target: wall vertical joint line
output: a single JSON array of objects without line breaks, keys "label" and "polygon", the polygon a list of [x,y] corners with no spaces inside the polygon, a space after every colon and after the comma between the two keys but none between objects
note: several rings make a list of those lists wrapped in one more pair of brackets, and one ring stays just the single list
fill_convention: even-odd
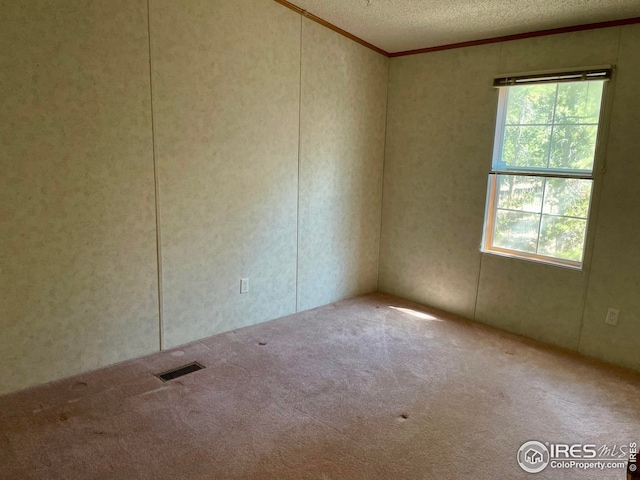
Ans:
[{"label": "wall vertical joint line", "polygon": [[300,185],[301,151],[301,133],[302,97],[302,59],[303,37],[303,16],[300,16],[300,31],[299,54],[299,88],[298,133],[297,178],[297,207],[296,230],[296,264],[295,287],[295,312],[299,312],[299,258],[300,254],[299,250],[300,244]]},{"label": "wall vertical joint line", "polygon": [[380,210],[380,223],[378,248],[377,277],[376,290],[380,291],[380,271],[383,235],[384,205],[384,194],[385,174],[385,170],[387,163],[387,150],[388,128],[389,100],[389,89],[391,70],[391,59],[388,60],[386,97],[385,114],[384,139],[382,169],[381,181]]},{"label": "wall vertical joint line", "polygon": [[[596,163],[594,167],[597,177],[594,183],[590,216],[587,226],[587,240],[585,248],[585,257],[583,263],[583,271],[585,276],[581,307],[580,326],[576,347],[576,351],[581,352],[584,327],[587,313],[586,309],[591,279],[591,273],[592,263],[597,241],[595,233],[598,220],[603,187],[606,173],[607,153],[609,146],[608,142],[612,115],[615,91],[616,69],[619,62],[622,34],[622,26],[618,26],[618,42],[613,77],[607,83],[605,87],[604,110],[601,122],[603,126],[599,144],[596,148]],[[589,234],[592,238],[590,246],[588,244]]]},{"label": "wall vertical joint line", "polygon": [[158,321],[159,349],[161,352],[164,348],[163,298],[162,265],[161,221],[160,216],[159,174],[158,170],[156,144],[157,145],[155,116],[154,113],[154,93],[153,70],[152,42],[151,21],[151,13],[150,0],[147,0],[148,41],[149,45],[149,71],[150,93],[151,117],[152,141],[152,151],[154,175],[155,208],[156,222],[156,242],[158,285]]}]

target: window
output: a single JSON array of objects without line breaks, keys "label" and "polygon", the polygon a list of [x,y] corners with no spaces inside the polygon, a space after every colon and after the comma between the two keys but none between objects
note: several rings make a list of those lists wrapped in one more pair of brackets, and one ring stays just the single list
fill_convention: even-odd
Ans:
[{"label": "window", "polygon": [[500,88],[492,169],[489,180],[482,251],[577,268],[582,266],[594,177],[594,164],[605,83],[612,73],[609,69],[540,76],[530,76],[496,79],[494,86]]}]

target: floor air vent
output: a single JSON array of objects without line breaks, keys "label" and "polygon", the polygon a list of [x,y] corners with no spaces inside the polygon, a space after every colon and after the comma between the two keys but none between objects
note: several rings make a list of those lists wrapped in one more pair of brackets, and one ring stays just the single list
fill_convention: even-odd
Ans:
[{"label": "floor air vent", "polygon": [[206,368],[197,362],[194,362],[175,369],[155,375],[164,382],[166,382],[177,378],[194,372]]}]

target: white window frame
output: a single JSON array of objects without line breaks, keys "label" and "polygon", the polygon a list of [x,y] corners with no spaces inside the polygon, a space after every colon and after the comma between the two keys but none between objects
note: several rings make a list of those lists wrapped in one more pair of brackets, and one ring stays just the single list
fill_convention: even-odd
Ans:
[{"label": "white window frame", "polygon": [[[591,170],[570,170],[535,168],[520,168],[516,167],[498,168],[502,153],[506,120],[507,94],[510,86],[538,83],[558,83],[570,81],[567,77],[580,79],[576,76],[582,76],[582,80],[587,80],[587,76],[593,74],[593,80],[598,80],[600,75],[605,76],[599,80],[610,80],[614,67],[607,66],[574,71],[537,72],[530,74],[506,76],[495,80],[494,86],[499,88],[499,93],[491,173],[488,180],[481,252],[579,270],[583,268],[588,243],[589,227],[594,197],[599,154],[605,133],[605,113],[607,109],[608,85],[610,81],[604,81],[599,115],[593,166]],[[578,178],[592,181],[589,206],[587,211],[582,260],[577,261],[494,246],[493,242],[496,222],[497,202],[497,175],[506,175],[557,178]]]}]

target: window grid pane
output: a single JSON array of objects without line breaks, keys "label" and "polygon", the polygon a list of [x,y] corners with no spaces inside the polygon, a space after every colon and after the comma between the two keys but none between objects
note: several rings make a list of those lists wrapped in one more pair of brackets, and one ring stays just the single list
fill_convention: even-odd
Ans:
[{"label": "window grid pane", "polygon": [[540,215],[523,212],[507,211],[498,209],[496,216],[496,223],[494,233],[494,246],[496,247],[528,253],[536,253],[538,248],[539,229],[540,221]]},{"label": "window grid pane", "polygon": [[505,93],[501,135],[496,145],[493,167],[498,170],[527,169],[550,171],[569,171],[592,172],[604,81],[587,81],[556,84],[532,85],[508,87]]},{"label": "window grid pane", "polygon": [[573,261],[582,262],[583,250],[585,239],[587,221],[584,219],[578,219],[566,217],[553,217],[542,214],[540,232],[538,243],[538,254]]},{"label": "window grid pane", "polygon": [[489,226],[493,232],[491,247],[561,259],[573,262],[582,262],[586,232],[587,218],[593,180],[553,178],[504,174],[499,174],[493,183],[495,190],[494,194],[496,199],[493,225]]}]

